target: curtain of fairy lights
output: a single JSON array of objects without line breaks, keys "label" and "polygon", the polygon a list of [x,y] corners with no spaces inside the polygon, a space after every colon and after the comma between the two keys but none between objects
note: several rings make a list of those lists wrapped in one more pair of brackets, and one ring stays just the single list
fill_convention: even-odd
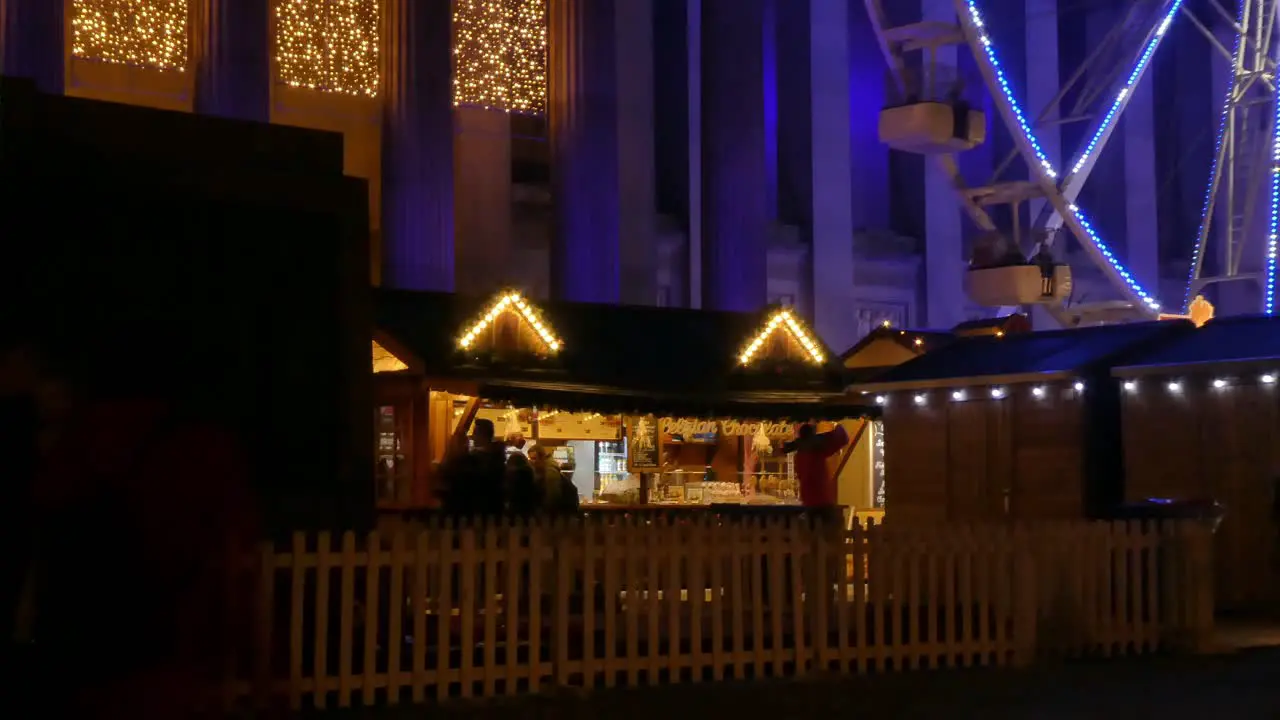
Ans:
[{"label": "curtain of fairy lights", "polygon": [[293,87],[372,98],[378,95],[381,75],[380,58],[381,0],[275,0],[275,59],[278,81]]},{"label": "curtain of fairy lights", "polygon": [[525,114],[541,114],[545,112],[547,97],[547,59],[548,31],[547,0],[454,0],[454,104],[494,109]]},{"label": "curtain of fairy lights", "polygon": [[189,43],[188,36],[189,0],[72,0],[72,56],[82,59],[166,71],[184,72],[188,63]]}]

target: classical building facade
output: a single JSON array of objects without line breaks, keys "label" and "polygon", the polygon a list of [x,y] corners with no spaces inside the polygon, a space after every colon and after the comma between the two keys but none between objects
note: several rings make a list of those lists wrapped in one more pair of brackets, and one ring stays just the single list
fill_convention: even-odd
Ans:
[{"label": "classical building facade", "polygon": [[[876,138],[877,113],[885,100],[884,62],[860,0],[2,0],[4,73],[34,78],[47,92],[329,130],[345,135],[346,172],[369,180],[373,281],[388,286],[482,293],[507,284],[562,299],[754,310],[771,301],[795,305],[832,347],[846,347],[885,319],[897,325],[943,326],[984,313],[958,293],[967,237],[955,200],[918,158],[891,153]],[[1059,57],[1057,0],[998,0],[1026,16],[1026,49],[1018,58],[1032,87],[1056,87]],[[1111,212],[1139,238],[1128,251],[1147,257],[1147,272],[1160,273],[1154,192],[1130,193]],[[1135,141],[1124,155],[1120,178],[1153,185],[1154,150]],[[925,18],[952,0],[914,0]],[[966,162],[997,163],[990,146],[966,157]],[[1086,30],[1101,32],[1106,20],[1089,17]]]}]

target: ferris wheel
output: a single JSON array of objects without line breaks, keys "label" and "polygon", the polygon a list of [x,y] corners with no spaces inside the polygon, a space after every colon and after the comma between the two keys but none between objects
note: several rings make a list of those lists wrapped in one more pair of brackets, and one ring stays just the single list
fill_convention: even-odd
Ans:
[{"label": "ferris wheel", "polygon": [[[1044,107],[1029,107],[1026,90],[1016,87],[984,10],[997,0],[932,0],[924,18],[899,16],[912,4],[891,0],[864,0],[897,96],[880,114],[880,138],[892,148],[929,156],[952,187],[964,213],[980,234],[965,282],[970,299],[980,305],[1007,307],[1041,306],[1065,326],[1147,320],[1185,312],[1191,300],[1209,287],[1246,287],[1246,312],[1276,313],[1277,225],[1280,215],[1280,106],[1276,96],[1277,0],[1205,0],[1203,10],[1219,17],[1199,18],[1179,0],[1130,0],[1119,13],[1120,21],[1085,53],[1087,59],[1056,88],[1036,87],[1038,96],[1054,98]],[[1222,106],[1221,121],[1186,290],[1180,297],[1158,297],[1158,288],[1143,285],[1103,235],[1118,230],[1096,227],[1079,201],[1080,193],[1174,22],[1189,22],[1208,37],[1213,50],[1230,59],[1231,78]],[[1014,148],[981,178],[963,171],[958,155],[985,142],[988,117],[965,97],[973,90],[947,74],[958,65],[961,53],[969,53],[999,122],[1007,129]],[[1077,148],[1062,147],[1060,165],[1045,150],[1040,137],[1051,128],[1075,122],[1086,126]],[[1103,278],[1108,297],[1086,302],[1073,298],[1073,277],[1088,271]],[[1226,21],[1236,39],[1230,50],[1208,26]],[[1069,237],[1080,249],[1067,264]]]}]

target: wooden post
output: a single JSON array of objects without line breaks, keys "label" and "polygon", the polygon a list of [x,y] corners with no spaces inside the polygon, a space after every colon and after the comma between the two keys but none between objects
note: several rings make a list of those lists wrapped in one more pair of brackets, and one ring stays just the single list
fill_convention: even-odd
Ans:
[{"label": "wooden post", "polygon": [[1214,585],[1212,532],[1197,521],[1187,521],[1185,525],[1188,578],[1187,596],[1192,599],[1189,633],[1189,651],[1196,653],[1209,652],[1213,641],[1214,621]]},{"label": "wooden post", "polygon": [[1034,661],[1037,648],[1037,636],[1039,611],[1037,593],[1037,576],[1035,559],[1030,550],[1030,539],[1024,526],[1019,525],[1013,529],[1013,610],[1014,626],[1013,630],[1014,658],[1014,666],[1023,667]]}]

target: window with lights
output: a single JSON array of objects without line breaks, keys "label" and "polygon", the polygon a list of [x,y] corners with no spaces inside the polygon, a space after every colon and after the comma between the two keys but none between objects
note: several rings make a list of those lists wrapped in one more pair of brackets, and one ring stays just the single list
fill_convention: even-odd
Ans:
[{"label": "window with lights", "polygon": [[514,113],[541,115],[546,112],[548,73],[548,27],[547,0],[454,0],[454,103],[458,105],[498,110]]},{"label": "window with lights", "polygon": [[380,0],[274,0],[274,54],[276,81],[291,87],[370,98],[378,96],[381,77],[380,39],[382,21]]},{"label": "window with lights", "polygon": [[164,71],[185,72],[189,61],[189,0],[73,0],[71,6],[71,55],[80,59]]}]

